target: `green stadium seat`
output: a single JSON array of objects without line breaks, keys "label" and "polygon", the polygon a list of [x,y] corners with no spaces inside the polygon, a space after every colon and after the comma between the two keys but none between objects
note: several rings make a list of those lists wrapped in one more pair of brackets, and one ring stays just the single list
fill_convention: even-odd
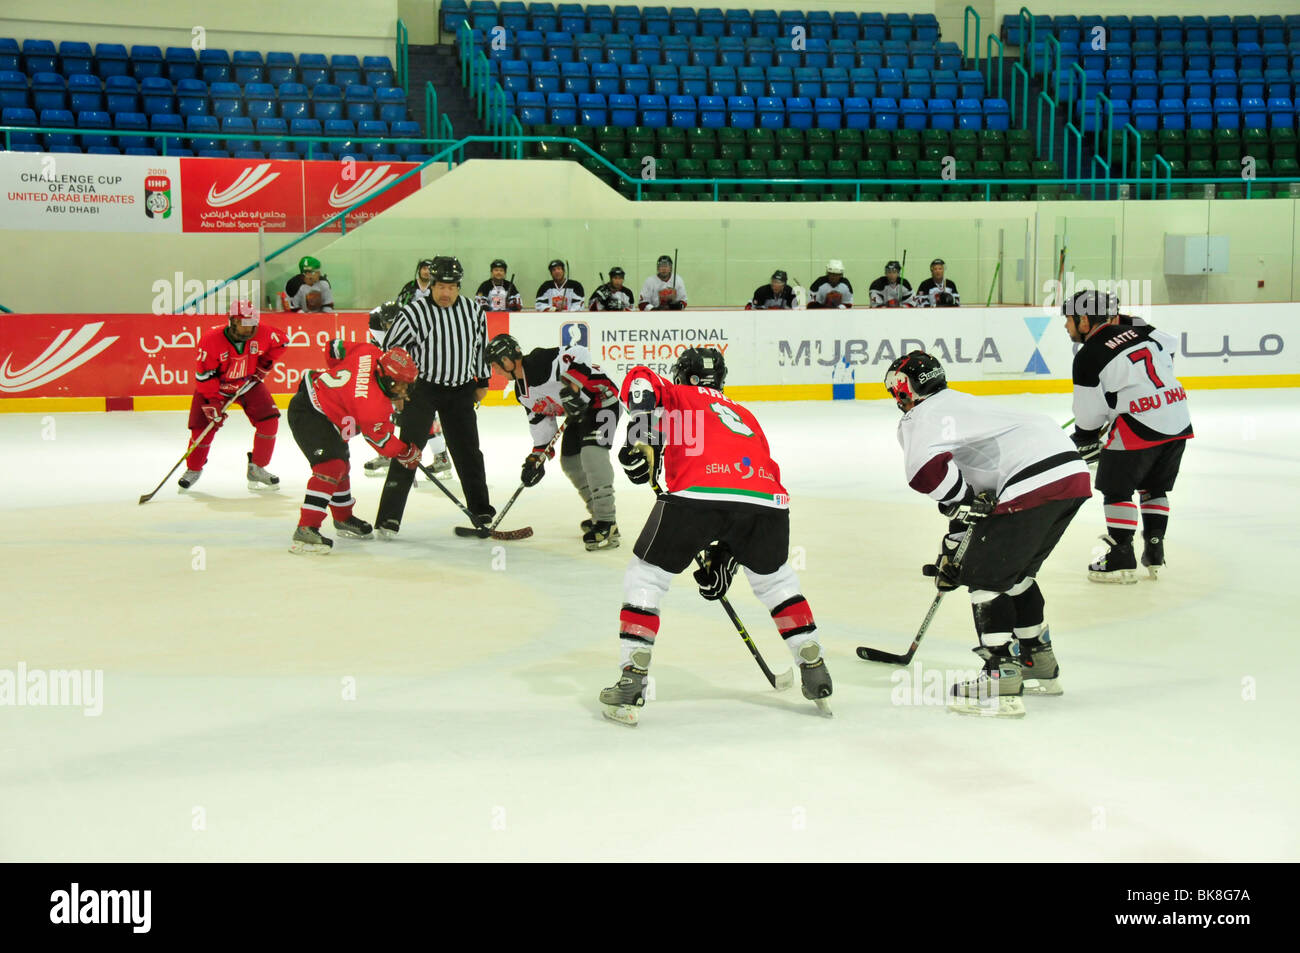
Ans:
[{"label": "green stadium seat", "polygon": [[[974,179],[995,179],[1002,178],[1002,164],[996,161],[988,160],[981,160],[974,163]],[[986,187],[982,183],[974,189],[973,198],[984,199],[986,192]],[[995,184],[991,188],[991,197],[996,198],[1004,187]]]},{"label": "green stadium seat", "polygon": [[1212,160],[1214,156],[1212,131],[1205,129],[1189,129],[1186,134],[1187,152],[1187,158],[1188,162],[1207,160]]},{"label": "green stadium seat", "polygon": [[[1171,162],[1175,160],[1187,162],[1187,143],[1185,131],[1180,129],[1165,129],[1159,131],[1158,144],[1158,153]],[[1133,148],[1131,136],[1130,135],[1128,147],[1130,151],[1129,162],[1134,161],[1131,153]],[[1143,142],[1143,154],[1147,156],[1147,145]]]},{"label": "green stadium seat", "polygon": [[706,128],[691,128],[686,130],[687,155],[692,159],[707,160],[716,157],[717,149],[717,137],[714,129]]},{"label": "green stadium seat", "polygon": [[[714,179],[737,178],[736,160],[722,158],[706,161],[706,178]],[[719,184],[718,189],[719,198],[737,192],[737,186],[733,184]]]},{"label": "green stadium seat", "polygon": [[979,137],[980,159],[984,161],[992,161],[999,162],[1006,161],[1006,132],[999,130],[980,130]]},{"label": "green stadium seat", "polygon": [[857,162],[863,158],[864,150],[862,131],[854,129],[843,129],[835,132],[835,159],[846,160],[850,162]]},{"label": "green stadium seat", "polygon": [[717,130],[717,140],[718,146],[717,159],[737,161],[746,157],[746,142],[744,130],[725,127]]},{"label": "green stadium seat", "polygon": [[[556,143],[533,142],[528,144],[528,149],[531,156],[539,158],[556,158],[565,154],[562,144]],[[537,136],[559,136],[564,135],[562,127],[558,125],[537,125],[529,128],[526,134]]]},{"label": "green stadium seat", "polygon": [[941,164],[939,160],[923,159],[915,163],[917,178],[931,180],[931,184],[924,184],[919,187],[920,197],[929,200],[937,200],[945,189],[941,175]]},{"label": "green stadium seat", "polygon": [[889,130],[883,129],[871,129],[866,131],[864,139],[865,143],[865,159],[877,161],[882,163],[893,159],[893,141]]},{"label": "green stadium seat", "polygon": [[787,129],[776,130],[777,158],[798,161],[806,157],[806,149],[804,133],[801,129]]},{"label": "green stadium seat", "polygon": [[951,132],[950,141],[953,156],[959,162],[975,162],[978,157],[978,131],[969,129],[958,129]]},{"label": "green stadium seat", "polygon": [[[854,177],[860,179],[879,180],[885,177],[884,163],[880,160],[866,159],[855,163]],[[883,183],[875,182],[861,185],[861,190],[864,198],[879,196],[885,189]]]},{"label": "green stadium seat", "polygon": [[[828,177],[826,161],[818,159],[805,159],[796,163],[796,175],[802,179],[823,179]],[[800,190],[811,195],[820,195],[825,193],[827,186],[823,183],[817,183],[800,186]]]},{"label": "green stadium seat", "polygon": [[828,129],[814,128],[806,131],[806,157],[810,160],[826,162],[834,158],[834,132]]},{"label": "green stadium seat", "polygon": [[746,140],[747,158],[754,160],[766,162],[776,158],[776,136],[773,129],[753,129],[746,131]]},{"label": "green stadium seat", "polygon": [[[1052,179],[1061,177],[1061,169],[1059,163],[1052,161],[1035,161],[1030,166],[1032,177],[1036,179]],[[1034,188],[1037,198],[1056,198],[1064,188],[1060,183],[1046,184],[1039,184]]]},{"label": "green stadium seat", "polygon": [[1241,137],[1239,129],[1222,128],[1213,130],[1214,158],[1219,161],[1226,158],[1233,159],[1239,158],[1242,153],[1241,148]]},{"label": "green stadium seat", "polygon": [[1275,162],[1285,159],[1295,160],[1300,157],[1297,153],[1297,138],[1295,129],[1285,128],[1270,129],[1270,159]]},{"label": "green stadium seat", "polygon": [[894,160],[916,163],[921,157],[921,143],[919,131],[914,129],[901,129],[894,132],[893,138],[894,152]]},{"label": "green stadium seat", "polygon": [[1035,145],[1032,133],[1027,129],[1015,129],[1005,132],[1009,158],[1016,161],[1031,162],[1035,159],[1034,153]]},{"label": "green stadium seat", "polygon": [[[766,163],[766,177],[771,178],[784,178],[791,179],[796,178],[798,174],[795,161],[787,159],[774,159]],[[791,182],[786,184],[776,184],[771,187],[772,192],[780,196],[787,196],[797,191],[797,186]]]},{"label": "green stadium seat", "polygon": [[[767,178],[767,170],[764,162],[752,160],[739,160],[736,164],[736,174],[738,178],[750,180],[761,180]],[[767,191],[767,185],[762,182],[746,182],[741,184],[738,191],[742,193],[751,194]]]}]

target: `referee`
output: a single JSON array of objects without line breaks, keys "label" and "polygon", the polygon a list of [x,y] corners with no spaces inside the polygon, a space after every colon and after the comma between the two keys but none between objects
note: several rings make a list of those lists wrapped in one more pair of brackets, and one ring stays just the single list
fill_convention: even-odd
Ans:
[{"label": "referee", "polygon": [[[496,511],[490,504],[474,406],[486,394],[491,372],[485,361],[486,321],[483,310],[471,299],[459,295],[463,269],[456,257],[440,256],[432,260],[432,285],[430,293],[407,304],[385,336],[385,348],[403,347],[414,358],[420,372],[398,417],[401,440],[424,447],[436,412],[440,418],[446,442],[459,477],[467,508],[484,523],[490,523]],[[390,539],[398,532],[414,473],[402,465],[390,465],[374,525],[381,535]]]}]

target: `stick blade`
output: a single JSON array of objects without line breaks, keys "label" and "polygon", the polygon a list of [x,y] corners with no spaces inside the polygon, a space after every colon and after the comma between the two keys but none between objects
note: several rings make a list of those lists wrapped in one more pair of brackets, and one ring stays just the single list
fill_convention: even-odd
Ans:
[{"label": "stick blade", "polygon": [[141,505],[148,502],[153,498],[153,494],[146,494],[139,497],[138,502]]},{"label": "stick blade", "polygon": [[859,658],[867,661],[891,664],[906,665],[910,663],[911,653],[900,655],[885,652],[865,646],[859,646],[856,651]]},{"label": "stick blade", "polygon": [[488,538],[489,534],[488,530],[475,527],[470,527],[456,526],[454,531],[457,536],[464,537]]},{"label": "stick blade", "polygon": [[794,685],[794,676],[793,669],[788,669],[773,678],[773,688],[778,691],[783,691],[788,689]]},{"label": "stick blade", "polygon": [[520,540],[528,538],[534,535],[534,530],[530,525],[512,530],[492,530],[490,533],[491,538],[499,540]]}]

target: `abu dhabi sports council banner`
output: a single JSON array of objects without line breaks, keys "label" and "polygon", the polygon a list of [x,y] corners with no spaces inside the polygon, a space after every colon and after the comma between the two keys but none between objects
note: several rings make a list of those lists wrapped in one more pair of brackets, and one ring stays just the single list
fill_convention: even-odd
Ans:
[{"label": "abu dhabi sports council banner", "polygon": [[0,221],[6,229],[178,233],[182,231],[181,196],[181,159],[170,157],[109,156],[50,153],[0,152]]},{"label": "abu dhabi sports council banner", "polygon": [[[875,397],[889,363],[914,348],[931,352],[944,364],[949,380],[972,385],[967,389],[985,393],[1068,389],[1075,347],[1065,332],[1062,317],[1038,307],[820,311],[714,311],[595,313],[511,313],[510,330],[524,347],[584,344],[607,372],[618,379],[639,363],[667,375],[678,354],[690,346],[715,346],[727,357],[728,385],[743,399],[813,399]],[[1294,304],[1159,306],[1150,308],[1150,322],[1177,337],[1180,346],[1174,363],[1181,378],[1199,380],[1202,386],[1300,386],[1300,345]]]},{"label": "abu dhabi sports council banner", "polygon": [[[256,232],[260,222],[268,232],[300,233],[391,186],[348,218],[349,229],[384,211],[422,187],[422,174],[393,185],[400,176],[418,166],[414,163],[112,156],[0,152],[0,219],[7,229],[187,233]],[[340,231],[339,222],[326,230]]]},{"label": "abu dhabi sports council banner", "polygon": [[[574,344],[586,345],[602,368],[619,382],[634,365],[645,364],[666,376],[687,346],[713,346],[724,352],[728,367],[727,390],[742,400],[883,399],[882,379],[890,361],[917,347],[937,355],[954,385],[975,393],[1068,392],[1074,347],[1063,330],[1062,317],[1027,308],[935,310],[858,310],[827,312],[700,311],[635,313],[489,313],[487,337],[509,330],[525,349]],[[192,391],[196,344],[204,330],[221,324],[217,317],[133,315],[0,315],[0,410],[181,408]],[[1300,340],[1294,304],[1154,306],[1149,320],[1179,342],[1174,367],[1188,388],[1300,386]],[[305,315],[266,312],[263,319],[289,333],[290,348],[271,379],[274,394],[291,394],[304,370],[322,366],[324,344],[330,339],[365,340],[369,317],[364,313]],[[503,375],[495,374],[490,403],[512,402]]]}]

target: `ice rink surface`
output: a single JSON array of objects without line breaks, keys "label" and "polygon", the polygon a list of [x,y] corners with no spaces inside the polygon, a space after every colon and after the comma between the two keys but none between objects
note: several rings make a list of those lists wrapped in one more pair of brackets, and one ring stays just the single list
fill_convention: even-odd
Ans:
[{"label": "ice rink surface", "polygon": [[[931,503],[905,486],[891,401],[754,403],[792,496],[792,558],[815,613],[835,687],[833,719],[822,719],[798,691],[772,692],[719,607],[704,602],[684,575],[666,598],[652,671],[658,692],[634,730],[601,719],[596,693],[615,679],[622,574],[653,497],[616,475],[622,549],[588,554],[580,543],[581,503],[556,464],[517,503],[503,526],[533,525],[537,535],[521,543],[457,538],[464,517],[427,482],[413,490],[399,540],[339,540],[328,558],[288,554],[308,469],[283,420],[271,470],[283,478],[279,494],[251,494],[242,479],[252,431],[241,415],[220,432],[201,484],[178,495],[173,478],[149,505],[136,505],[185,448],[182,413],[0,415],[1,566],[5,589],[0,670],[103,670],[102,714],[71,707],[0,707],[0,860],[867,860],[987,862],[1014,860],[1300,860],[1295,689],[1300,651],[1292,596],[1300,456],[1300,391],[1196,391],[1190,398],[1195,430],[1172,501],[1165,573],[1131,587],[1093,585],[1084,573],[1103,528],[1099,496],[1088,502],[1040,575],[1066,694],[1026,698],[1027,717],[1017,720],[952,715],[939,704],[938,679],[978,667],[965,592],[949,595],[909,671],[858,661],[857,644],[904,651],[935,593],[918,568],[933,558],[946,524]],[[508,499],[530,443],[522,412],[498,407],[479,412],[494,503]],[[741,575],[732,600],[774,670],[793,663]],[[372,521],[382,481],[360,475],[367,448],[353,442],[357,515]],[[1068,395],[989,398],[1065,421]]]}]

